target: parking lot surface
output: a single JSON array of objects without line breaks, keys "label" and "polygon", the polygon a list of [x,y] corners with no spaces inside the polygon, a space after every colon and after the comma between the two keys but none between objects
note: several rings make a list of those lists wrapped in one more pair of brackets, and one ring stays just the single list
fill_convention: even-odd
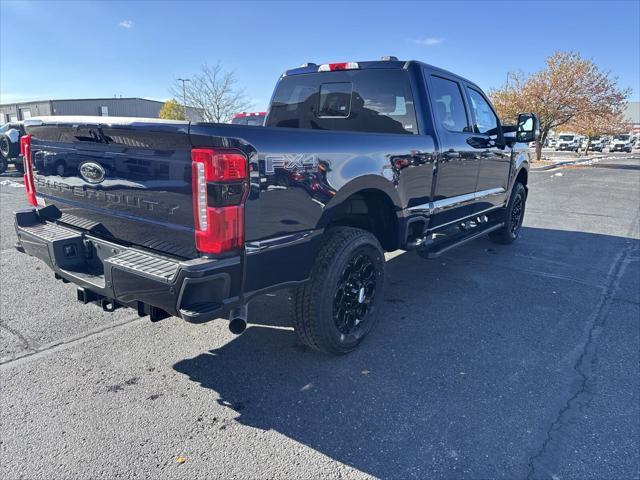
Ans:
[{"label": "parking lot surface", "polygon": [[388,254],[388,286],[379,325],[356,353],[338,358],[325,356],[301,347],[289,325],[287,291],[260,298],[250,306],[250,328],[239,338],[229,334],[225,320],[195,326],[173,317],[154,324],[129,309],[106,314],[96,306],[82,306],[75,301],[75,286],[55,281],[44,263],[15,251],[11,211],[26,205],[18,175],[0,176],[0,287],[1,291],[0,440],[0,478],[364,478],[637,478],[640,473],[640,356],[640,158],[622,154],[592,166],[531,173],[526,218],[521,238],[512,246],[496,245],[485,239],[464,246],[437,260],[421,260],[414,252]]}]

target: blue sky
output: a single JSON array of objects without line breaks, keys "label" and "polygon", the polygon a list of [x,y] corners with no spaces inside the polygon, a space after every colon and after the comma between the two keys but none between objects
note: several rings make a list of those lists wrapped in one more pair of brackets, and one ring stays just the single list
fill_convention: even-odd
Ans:
[{"label": "blue sky", "polygon": [[612,2],[388,2],[178,2],[16,2],[0,0],[0,103],[40,99],[123,96],[168,99],[168,88],[176,77],[188,77],[204,63],[215,64],[218,60],[225,69],[233,70],[256,109],[265,109],[278,76],[286,69],[308,61],[318,63],[377,59],[382,55],[395,55],[402,59],[419,59],[468,77],[486,89],[504,84],[507,72],[520,69],[529,72],[541,68],[545,58],[555,50],[576,50],[619,77],[621,86],[633,88],[632,100],[640,99],[640,1]]}]

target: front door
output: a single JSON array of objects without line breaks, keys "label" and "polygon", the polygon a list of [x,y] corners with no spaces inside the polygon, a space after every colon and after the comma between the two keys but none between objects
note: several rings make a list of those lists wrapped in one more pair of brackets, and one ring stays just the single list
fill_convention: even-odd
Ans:
[{"label": "front door", "polygon": [[510,149],[506,148],[502,141],[500,129],[501,127],[498,118],[486,97],[477,89],[472,86],[465,86],[473,122],[473,132],[469,139],[469,143],[475,148],[480,158],[480,163],[476,188],[476,199],[480,210],[501,204],[505,200],[511,165]]}]

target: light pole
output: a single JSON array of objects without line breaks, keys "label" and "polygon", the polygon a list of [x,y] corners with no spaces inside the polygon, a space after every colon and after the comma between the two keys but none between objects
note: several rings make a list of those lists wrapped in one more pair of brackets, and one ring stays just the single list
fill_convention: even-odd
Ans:
[{"label": "light pole", "polygon": [[177,80],[182,82],[183,96],[183,104],[185,120],[188,119],[187,116],[186,95],[186,91],[185,84],[186,82],[190,82],[191,80],[187,78],[178,78]]}]

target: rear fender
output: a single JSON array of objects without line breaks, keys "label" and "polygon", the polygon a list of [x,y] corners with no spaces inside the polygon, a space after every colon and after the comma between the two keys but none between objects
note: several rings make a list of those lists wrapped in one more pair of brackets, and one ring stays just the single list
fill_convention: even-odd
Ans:
[{"label": "rear fender", "polygon": [[391,200],[397,217],[401,219],[404,215],[399,195],[392,182],[380,176],[374,175],[364,175],[353,180],[341,187],[334,197],[327,203],[318,224],[318,228],[324,228],[329,224],[337,209],[354,194],[367,190],[377,190],[385,194]]}]

